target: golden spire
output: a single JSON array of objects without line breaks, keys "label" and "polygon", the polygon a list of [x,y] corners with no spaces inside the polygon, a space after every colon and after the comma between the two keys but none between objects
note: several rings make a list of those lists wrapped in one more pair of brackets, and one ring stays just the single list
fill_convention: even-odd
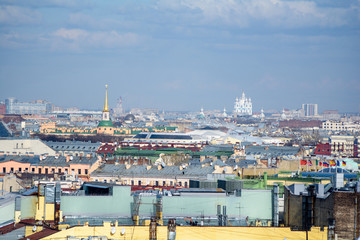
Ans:
[{"label": "golden spire", "polygon": [[105,101],[103,112],[109,112],[108,106],[107,95],[107,89],[108,85],[105,85],[106,88]]}]

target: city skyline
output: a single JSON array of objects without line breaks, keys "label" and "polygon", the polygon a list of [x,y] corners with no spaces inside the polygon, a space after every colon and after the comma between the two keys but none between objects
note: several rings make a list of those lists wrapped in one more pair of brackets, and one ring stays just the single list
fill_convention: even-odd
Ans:
[{"label": "city skyline", "polygon": [[337,2],[327,1],[189,1],[150,1],[143,3],[109,1],[105,2],[79,1],[47,1],[39,2],[33,1],[0,1],[0,95],[2,100],[12,96],[24,102],[42,98],[58,106],[77,107],[84,109],[102,109],[104,84],[109,84],[109,104],[112,109],[116,104],[116,99],[122,96],[125,108],[155,108],[169,110],[180,110],[199,111],[202,106],[206,109],[225,109],[232,112],[236,96],[240,97],[243,91],[252,99],[254,111],[258,112],[261,108],[279,110],[283,108],[298,109],[305,103],[317,103],[321,112],[327,109],[335,109],[341,112],[360,112],[359,49],[360,1]]}]

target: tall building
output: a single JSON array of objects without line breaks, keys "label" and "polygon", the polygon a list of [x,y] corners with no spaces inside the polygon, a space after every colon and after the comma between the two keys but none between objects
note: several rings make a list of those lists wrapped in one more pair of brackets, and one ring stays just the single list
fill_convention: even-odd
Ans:
[{"label": "tall building", "polygon": [[113,110],[113,116],[115,117],[119,117],[125,114],[124,113],[124,112],[122,104],[122,99],[121,97],[117,99],[117,104],[115,108]]},{"label": "tall building", "polygon": [[251,98],[246,98],[244,91],[241,98],[236,98],[235,104],[234,107],[234,115],[235,117],[239,116],[243,116],[252,115],[252,105]]},{"label": "tall building", "polygon": [[317,104],[302,104],[302,109],[304,110],[305,114],[305,116],[317,116],[318,114],[318,108]]},{"label": "tall building", "polygon": [[53,107],[52,104],[46,101],[42,100],[38,100],[31,102],[19,102],[17,99],[13,98],[9,98],[5,100],[6,112],[8,114],[46,114],[51,112]]}]

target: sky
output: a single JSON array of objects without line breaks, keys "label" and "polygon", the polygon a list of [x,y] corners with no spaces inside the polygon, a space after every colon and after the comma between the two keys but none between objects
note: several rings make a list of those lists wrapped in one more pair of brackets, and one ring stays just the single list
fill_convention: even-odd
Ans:
[{"label": "sky", "polygon": [[317,103],[320,111],[332,109],[342,112],[360,112],[360,0],[335,1],[331,0],[302,1],[292,0],[157,0],[132,1],[120,0],[113,1],[69,0],[0,0],[0,101],[12,96],[21,101],[44,99],[57,106],[99,110],[104,106],[105,84],[109,85],[108,93],[110,109],[115,106],[117,98],[122,97],[124,108],[153,108],[178,111],[185,110],[194,111],[214,109],[233,111],[235,97],[240,97],[243,91],[253,101],[253,111],[276,109],[299,109],[303,103]]}]

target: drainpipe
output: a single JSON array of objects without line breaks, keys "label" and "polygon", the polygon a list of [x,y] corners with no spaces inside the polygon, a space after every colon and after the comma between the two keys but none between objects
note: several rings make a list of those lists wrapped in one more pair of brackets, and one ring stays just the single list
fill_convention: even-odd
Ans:
[{"label": "drainpipe", "polygon": [[276,184],[274,184],[273,189],[273,225],[274,227],[278,227],[279,221],[279,186]]}]

